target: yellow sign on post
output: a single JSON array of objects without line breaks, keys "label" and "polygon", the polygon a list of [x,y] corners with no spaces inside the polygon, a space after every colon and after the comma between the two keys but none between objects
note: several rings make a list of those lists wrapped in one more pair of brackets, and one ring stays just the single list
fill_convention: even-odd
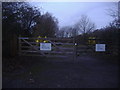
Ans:
[{"label": "yellow sign on post", "polygon": [[96,44],[95,37],[89,37],[88,40],[89,38],[88,43],[91,44]]},{"label": "yellow sign on post", "polygon": [[46,36],[44,37],[38,36],[38,39],[34,40],[38,43],[38,42],[41,43],[43,42],[46,43],[48,42],[48,40],[44,40],[39,38],[48,38]]}]

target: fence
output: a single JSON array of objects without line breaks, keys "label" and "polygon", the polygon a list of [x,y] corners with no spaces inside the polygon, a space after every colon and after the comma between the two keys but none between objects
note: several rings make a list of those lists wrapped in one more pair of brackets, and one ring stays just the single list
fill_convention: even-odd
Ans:
[{"label": "fence", "polygon": [[[32,56],[42,56],[51,57],[49,56],[56,57],[54,56],[59,57],[60,55],[60,57],[64,56],[63,57],[65,56],[74,55],[75,51],[74,46],[74,39],[72,38],[33,38],[23,37],[19,37],[19,55]],[[47,50],[48,49],[44,50],[44,47],[42,50],[42,46],[43,44],[45,48],[46,47],[45,44],[47,45],[48,43],[48,48],[51,48]],[[42,42],[43,41],[45,41],[46,39],[47,43]],[[41,42],[36,42],[36,40],[41,41]]]}]

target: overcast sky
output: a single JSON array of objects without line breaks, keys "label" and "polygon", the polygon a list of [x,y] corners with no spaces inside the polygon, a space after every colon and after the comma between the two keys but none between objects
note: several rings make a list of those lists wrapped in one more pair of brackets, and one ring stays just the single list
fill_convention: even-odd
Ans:
[{"label": "overcast sky", "polygon": [[35,6],[41,8],[42,6],[42,10],[45,14],[45,12],[49,12],[50,13],[57,18],[59,22],[59,26],[61,27],[65,26],[74,25],[80,18],[82,14],[83,14],[87,15],[90,19],[91,21],[95,23],[98,29],[104,27],[109,24],[109,23],[114,19],[107,14],[109,12],[106,10],[114,6],[113,2],[31,2],[31,4]]}]

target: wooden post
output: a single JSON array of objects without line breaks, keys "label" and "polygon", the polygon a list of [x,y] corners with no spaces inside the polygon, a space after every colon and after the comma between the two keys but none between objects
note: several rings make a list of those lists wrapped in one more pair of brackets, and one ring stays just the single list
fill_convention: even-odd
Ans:
[{"label": "wooden post", "polygon": [[[74,42],[74,61],[76,61],[77,57],[76,57],[77,55],[76,55],[76,51],[78,51],[76,50],[76,46],[77,45],[76,42]],[[74,40],[75,41],[75,40]]]},{"label": "wooden post", "polygon": [[18,53],[20,57],[21,53],[21,39],[19,35],[18,40],[18,45],[19,43],[18,47],[19,45],[19,49],[18,52],[20,53]]},{"label": "wooden post", "polygon": [[76,29],[73,30],[75,30],[74,33],[74,39],[73,37],[74,45],[74,60],[75,62],[77,58],[76,55],[76,43],[77,45],[76,40]]},{"label": "wooden post", "polygon": [[10,53],[13,58],[16,54],[17,50],[17,39],[16,41],[17,37],[16,34],[13,33],[12,35],[12,39],[10,41],[10,46],[11,44],[10,48],[10,50],[11,48]]}]

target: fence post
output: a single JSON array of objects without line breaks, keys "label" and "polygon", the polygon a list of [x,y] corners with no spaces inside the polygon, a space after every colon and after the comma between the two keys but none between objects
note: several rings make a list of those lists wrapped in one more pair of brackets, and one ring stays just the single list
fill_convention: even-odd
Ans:
[{"label": "fence post", "polygon": [[76,43],[74,39],[74,60],[75,62],[77,58],[76,51],[77,53],[76,47]]},{"label": "fence post", "polygon": [[20,53],[18,53],[20,57],[21,53],[21,38],[20,37],[22,36],[19,36],[18,39],[18,45],[19,47],[18,52]]},{"label": "fence post", "polygon": [[76,43],[77,45],[76,40],[76,29],[73,30],[75,30],[74,33],[73,44],[74,42],[74,60],[75,62],[77,58],[76,55],[77,57],[76,52],[77,52],[76,47]]}]

